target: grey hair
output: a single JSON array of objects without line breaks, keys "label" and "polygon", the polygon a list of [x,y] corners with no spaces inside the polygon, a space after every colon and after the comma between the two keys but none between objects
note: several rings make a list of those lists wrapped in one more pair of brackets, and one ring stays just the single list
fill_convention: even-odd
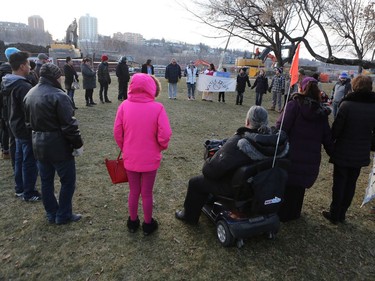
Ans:
[{"label": "grey hair", "polygon": [[251,107],[247,113],[246,120],[248,122],[246,123],[250,125],[250,129],[259,129],[262,127],[267,127],[268,123],[268,113],[264,107],[255,105]]}]

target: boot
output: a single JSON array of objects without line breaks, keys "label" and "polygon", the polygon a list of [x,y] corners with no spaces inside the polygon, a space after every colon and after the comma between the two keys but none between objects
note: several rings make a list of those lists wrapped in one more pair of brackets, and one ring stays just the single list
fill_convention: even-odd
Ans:
[{"label": "boot", "polygon": [[105,103],[111,103],[111,101],[107,98],[109,97],[105,96]]},{"label": "boot", "polygon": [[138,217],[137,218],[135,221],[132,221],[129,216],[127,221],[127,225],[129,232],[134,233],[137,231],[140,225],[140,221]]},{"label": "boot", "polygon": [[90,102],[91,105],[96,105],[96,104],[91,97]]},{"label": "boot", "polygon": [[88,100],[86,102],[86,106],[88,107],[92,107],[92,106]]},{"label": "boot", "polygon": [[157,230],[158,226],[158,225],[157,221],[152,218],[151,223],[147,223],[143,222],[142,224],[143,234],[146,236],[152,233],[156,230]]}]

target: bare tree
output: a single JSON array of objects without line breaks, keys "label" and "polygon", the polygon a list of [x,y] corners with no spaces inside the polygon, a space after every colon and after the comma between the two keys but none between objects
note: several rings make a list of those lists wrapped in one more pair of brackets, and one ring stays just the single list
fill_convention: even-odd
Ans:
[{"label": "bare tree", "polygon": [[[375,32],[375,18],[374,3],[370,3],[365,0],[331,0],[328,5],[328,9],[326,10],[327,16],[327,25],[332,31],[332,32],[337,34],[337,46],[339,51],[347,51],[361,61],[368,53],[374,49],[375,43],[372,37]],[[360,74],[362,71],[362,66],[359,66],[358,71]]]},{"label": "bare tree", "polygon": [[[208,0],[204,1],[195,1],[197,11],[185,6],[188,11],[197,17],[201,22],[214,28],[221,37],[230,34],[246,41],[251,44],[271,49],[277,58],[278,64],[282,66],[286,62],[290,62],[295,53],[297,43],[303,42],[309,52],[315,59],[327,63],[345,65],[356,65],[366,68],[375,67],[374,62],[364,60],[364,55],[373,47],[374,41],[369,38],[374,38],[374,19],[373,4],[366,4],[364,0],[264,0]],[[334,53],[341,50],[336,46],[342,46],[347,50],[352,49],[357,59],[335,57]],[[336,13],[336,18],[340,23],[344,17],[346,25],[345,32],[339,33],[334,26],[332,13]],[[344,6],[349,2],[356,2],[352,8],[343,11],[334,5],[334,1],[339,2]],[[285,58],[282,57],[282,51],[287,45],[290,49],[289,55]],[[316,50],[322,50],[316,45],[318,37],[324,40],[319,45],[325,47],[323,52]],[[344,40],[340,41],[341,36]]]},{"label": "bare tree", "polygon": [[[297,44],[308,34],[313,22],[303,13],[301,13],[301,7],[296,4],[294,0],[252,0],[248,1],[240,0],[208,0],[204,2],[200,1],[195,1],[195,3],[203,13],[199,14],[186,8],[204,23],[212,27],[218,31],[218,36],[229,35],[242,39],[248,42],[249,44],[267,48],[274,52],[279,66],[283,66],[287,62],[291,62],[294,55]],[[283,50],[286,48],[290,49],[288,55],[283,58]]]}]

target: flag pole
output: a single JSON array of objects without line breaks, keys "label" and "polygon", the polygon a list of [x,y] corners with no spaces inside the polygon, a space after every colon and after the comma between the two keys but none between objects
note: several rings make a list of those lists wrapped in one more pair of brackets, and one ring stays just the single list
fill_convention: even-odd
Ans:
[{"label": "flag pole", "polygon": [[297,83],[298,79],[299,55],[300,44],[298,44],[296,50],[295,54],[292,61],[291,67],[289,73],[291,78],[290,83],[288,89],[285,105],[282,111],[282,116],[278,135],[276,145],[276,147],[273,159],[272,167],[274,167],[276,162],[277,152],[280,140],[280,132],[282,129],[284,121],[285,113],[288,103],[290,95],[291,86]]}]

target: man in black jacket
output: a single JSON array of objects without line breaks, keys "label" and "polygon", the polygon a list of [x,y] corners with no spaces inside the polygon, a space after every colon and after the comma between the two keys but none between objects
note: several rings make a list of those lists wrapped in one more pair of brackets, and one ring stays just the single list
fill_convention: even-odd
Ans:
[{"label": "man in black jacket", "polygon": [[128,83],[130,79],[129,68],[127,64],[127,60],[126,56],[123,56],[120,60],[116,68],[116,75],[118,78],[118,99],[119,101],[126,100],[127,98],[128,87]]},{"label": "man in black jacket", "polygon": [[[203,167],[203,175],[197,176],[190,179],[189,182],[183,210],[176,211],[175,215],[177,219],[185,221],[190,224],[197,224],[201,213],[201,209],[207,200],[210,194],[227,196],[232,197],[234,192],[231,185],[232,179],[236,169],[247,164],[251,164],[263,160],[270,159],[274,156],[277,142],[277,134],[272,133],[270,128],[267,127],[268,121],[268,113],[262,106],[253,106],[248,110],[245,126],[238,129],[235,135],[228,139],[225,143],[212,157],[207,159]],[[286,134],[281,131],[279,143],[277,150],[277,158],[281,158],[286,157],[289,147]]]},{"label": "man in black jacket", "polygon": [[177,97],[177,84],[181,78],[181,68],[177,62],[175,58],[173,58],[170,64],[166,67],[165,76],[168,82],[168,91],[169,99],[174,99],[174,101]]},{"label": "man in black jacket", "polygon": [[[40,173],[43,199],[43,202],[49,223],[64,224],[73,221],[77,221],[81,219],[81,215],[72,213],[72,199],[75,189],[76,181],[75,156],[80,156],[83,152],[83,143],[78,126],[78,122],[74,116],[74,110],[72,101],[61,88],[61,71],[58,66],[48,63],[41,66],[39,83],[28,93],[24,99],[25,113],[26,124],[32,128],[32,140],[35,157],[37,160]],[[59,200],[56,199],[54,192],[54,181],[55,171],[59,175],[61,184]]]},{"label": "man in black jacket", "polygon": [[39,193],[35,188],[38,172],[35,158],[33,152],[31,138],[31,130],[26,127],[25,122],[25,113],[23,103],[23,99],[28,92],[32,87],[30,81],[26,78],[30,70],[30,65],[28,59],[29,55],[25,52],[15,52],[8,58],[12,69],[12,74],[8,74],[3,77],[2,86],[3,84],[3,91],[8,92],[10,97],[9,118],[9,126],[15,138],[16,149],[15,152],[15,167],[14,171],[16,195],[18,197],[23,197],[24,200],[30,202],[40,201],[41,197]]}]

